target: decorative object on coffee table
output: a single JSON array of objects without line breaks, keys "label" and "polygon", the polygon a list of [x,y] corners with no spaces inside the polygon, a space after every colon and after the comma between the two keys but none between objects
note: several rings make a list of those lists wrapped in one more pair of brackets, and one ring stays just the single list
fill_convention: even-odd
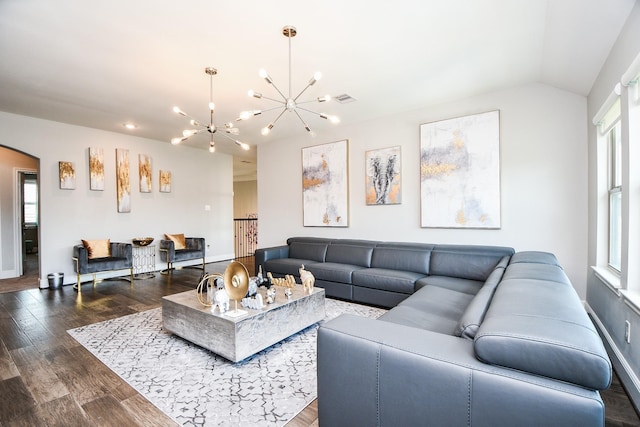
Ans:
[{"label": "decorative object on coffee table", "polygon": [[225,289],[230,299],[235,300],[235,310],[229,311],[226,315],[233,318],[243,316],[248,314],[246,311],[238,309],[238,302],[242,300],[247,295],[249,284],[249,275],[245,266],[241,263],[233,260],[225,270],[224,275],[224,281]]},{"label": "decorative object on coffee table", "polygon": [[313,291],[315,280],[315,278],[312,273],[306,270],[304,266],[304,264],[302,264],[300,270],[299,268],[299,272],[303,288],[304,291],[310,293]]}]

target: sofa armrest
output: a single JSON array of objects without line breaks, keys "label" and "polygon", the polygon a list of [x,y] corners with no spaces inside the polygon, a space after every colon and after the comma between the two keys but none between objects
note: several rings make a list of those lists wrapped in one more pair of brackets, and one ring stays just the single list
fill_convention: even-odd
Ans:
[{"label": "sofa armrest", "polygon": [[485,364],[476,359],[471,341],[456,337],[387,322],[349,315],[343,315],[320,326],[318,333],[318,406],[320,426],[389,425],[463,425],[485,426],[506,425],[604,425],[604,406],[598,392],[539,376]]},{"label": "sofa armrest", "polygon": [[[255,266],[255,270],[254,274],[258,275],[257,274],[259,266],[264,264],[268,260],[274,259],[289,258],[289,246],[287,245],[273,247],[256,249],[254,253]],[[263,272],[266,274],[264,271],[264,265],[263,268]]]},{"label": "sofa armrest", "polygon": [[80,244],[73,247],[73,259],[77,259],[77,262],[74,262],[74,270],[77,274],[77,272],[82,272],[82,266],[86,266],[88,262],[88,251],[84,245]]},{"label": "sofa armrest", "polygon": [[160,245],[159,250],[161,261],[166,262],[170,262],[175,259],[175,246],[173,240],[168,240],[160,239]]}]

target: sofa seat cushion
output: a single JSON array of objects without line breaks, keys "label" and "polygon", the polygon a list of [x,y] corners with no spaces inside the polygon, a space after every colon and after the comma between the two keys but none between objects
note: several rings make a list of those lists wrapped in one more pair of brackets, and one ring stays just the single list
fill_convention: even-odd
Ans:
[{"label": "sofa seat cushion", "polygon": [[278,259],[273,259],[265,261],[263,267],[265,271],[262,273],[266,276],[269,272],[277,276],[292,275],[299,277],[299,270],[303,264],[307,270],[308,269],[318,262],[308,259],[286,258],[282,258]]},{"label": "sofa seat cushion", "polygon": [[457,277],[435,276],[430,276],[420,279],[416,283],[416,290],[429,285],[440,287],[471,295],[475,295],[480,289],[483,286],[484,282],[475,280],[456,278]]},{"label": "sofa seat cushion", "polygon": [[378,319],[381,320],[450,335],[454,334],[460,317],[472,299],[472,295],[436,286],[425,286]]},{"label": "sofa seat cushion", "polygon": [[412,294],[415,289],[415,282],[420,279],[426,276],[423,274],[407,271],[379,268],[369,268],[355,271],[352,274],[352,283],[356,286],[408,294]]},{"label": "sofa seat cushion", "polygon": [[304,267],[313,274],[316,280],[320,280],[348,284],[352,284],[352,275],[353,271],[364,269],[366,267],[355,265],[328,262],[323,263],[314,263]]},{"label": "sofa seat cushion", "polygon": [[174,261],[179,261],[190,260],[203,257],[203,251],[201,250],[181,249],[183,250],[175,250],[175,257]]},{"label": "sofa seat cushion", "polygon": [[111,270],[116,270],[121,269],[130,268],[127,258],[123,257],[105,257],[99,258],[89,259],[85,267],[81,269],[80,273],[94,273]]}]

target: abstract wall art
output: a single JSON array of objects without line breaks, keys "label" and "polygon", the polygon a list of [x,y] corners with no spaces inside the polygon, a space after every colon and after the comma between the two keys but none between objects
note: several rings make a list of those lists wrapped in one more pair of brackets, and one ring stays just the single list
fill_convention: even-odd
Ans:
[{"label": "abstract wall art", "polygon": [[167,193],[171,192],[171,172],[169,171],[160,170],[159,173],[159,191],[162,192]]},{"label": "abstract wall art", "polygon": [[429,123],[420,125],[420,168],[421,190],[421,226],[439,228],[476,228],[497,229],[501,227],[500,197],[500,135],[499,110]]},{"label": "abstract wall art", "polygon": [[332,227],[348,227],[349,223],[348,155],[348,139],[336,142],[304,148],[302,150],[303,221],[303,226]]},{"label": "abstract wall art", "polygon": [[90,184],[90,190],[99,191],[104,191],[104,182],[105,178],[104,173],[104,150],[101,148],[89,147],[89,162]]},{"label": "abstract wall art", "polygon": [[119,213],[127,213],[131,211],[131,196],[130,171],[129,150],[125,149],[116,149],[116,175],[117,197],[117,209]]},{"label": "abstract wall art", "polygon": [[150,193],[152,190],[152,161],[150,156],[143,154],[139,154],[139,191],[142,193]]},{"label": "abstract wall art", "polygon": [[366,205],[376,205],[401,204],[401,146],[387,148],[367,151],[365,154],[366,170],[365,182],[366,188]]},{"label": "abstract wall art", "polygon": [[61,161],[59,163],[59,177],[60,189],[75,189],[76,185],[76,177],[75,168],[73,162]]}]

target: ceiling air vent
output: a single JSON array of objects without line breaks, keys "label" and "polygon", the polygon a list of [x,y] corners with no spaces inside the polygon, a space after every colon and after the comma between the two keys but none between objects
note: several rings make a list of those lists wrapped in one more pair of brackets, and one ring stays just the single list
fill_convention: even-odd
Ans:
[{"label": "ceiling air vent", "polygon": [[342,95],[335,96],[334,99],[341,104],[348,103],[356,101],[356,99],[347,94],[340,94]]}]

